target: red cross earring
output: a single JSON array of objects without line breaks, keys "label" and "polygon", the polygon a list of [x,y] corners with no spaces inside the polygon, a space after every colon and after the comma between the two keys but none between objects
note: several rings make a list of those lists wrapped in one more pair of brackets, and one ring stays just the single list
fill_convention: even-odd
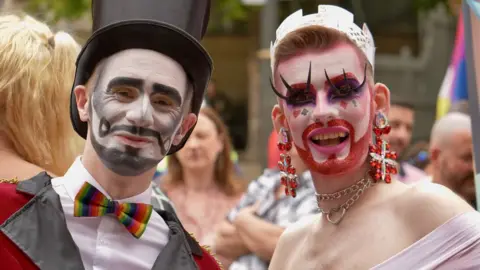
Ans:
[{"label": "red cross earring", "polygon": [[285,128],[281,128],[279,132],[278,141],[279,139],[277,146],[281,153],[280,156],[280,161],[278,162],[278,166],[281,172],[281,184],[285,186],[285,195],[295,197],[296,195],[296,189],[298,186],[298,182],[297,178],[296,169],[292,166],[291,161],[291,156],[287,153],[292,149],[292,145],[291,138],[289,132]]},{"label": "red cross earring", "polygon": [[375,182],[382,181],[387,183],[391,183],[391,174],[397,174],[397,163],[395,162],[397,155],[394,151],[390,151],[390,145],[386,141],[381,138],[381,136],[390,132],[391,128],[388,122],[387,118],[382,112],[378,112],[375,117],[374,126],[373,130],[375,134],[375,144],[371,144],[369,147],[370,165],[371,167],[370,174]]}]

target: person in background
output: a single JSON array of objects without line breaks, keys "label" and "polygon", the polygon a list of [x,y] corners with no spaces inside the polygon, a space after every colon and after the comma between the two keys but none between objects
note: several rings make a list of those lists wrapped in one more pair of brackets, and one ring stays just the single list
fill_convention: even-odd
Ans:
[{"label": "person in background", "polygon": [[[167,156],[158,164],[157,169],[154,175],[154,180],[156,184],[160,184],[160,180],[162,179],[161,175],[162,176],[166,174],[168,169],[168,156]],[[239,163],[239,157],[237,152],[232,148],[230,153],[230,157],[234,165],[234,169],[236,174],[240,177],[243,175],[242,170]],[[205,99],[202,104],[202,108],[207,107],[209,107],[206,102]]]},{"label": "person in background", "polygon": [[[384,135],[384,139],[390,143],[391,149],[397,153],[401,157],[405,156],[405,152],[411,142],[415,116],[414,106],[407,102],[403,101],[396,97],[392,97],[390,108],[388,115],[389,123],[391,126],[390,134]],[[400,181],[407,184],[414,183],[425,177],[426,175],[423,171],[411,165],[407,162],[401,161],[399,164],[399,172],[396,178]]]},{"label": "person in background", "polygon": [[432,173],[432,167],[430,162],[429,153],[429,143],[424,141],[421,141],[412,146],[406,153],[404,158],[406,162],[424,171],[427,175],[431,175]]},{"label": "person in background", "polygon": [[446,186],[463,198],[473,206],[476,207],[476,196],[474,180],[473,150],[471,124],[470,116],[457,112],[453,112],[447,114],[435,122],[431,134],[430,149],[429,149],[433,175],[429,178],[424,179]]},{"label": "person in background", "polygon": [[281,174],[278,168],[273,169],[267,168],[259,178],[251,182],[246,193],[234,209],[230,211],[226,219],[220,226],[216,236],[215,243],[213,247],[219,259],[226,268],[232,270],[267,270],[277,242],[286,227],[303,218],[319,212],[315,197],[315,193],[310,174],[294,147],[290,152],[292,165],[296,168],[299,176],[299,186],[296,190],[297,194],[295,198],[285,195],[285,188],[281,183]]},{"label": "person in background", "polygon": [[[410,164],[418,168],[423,170],[428,176],[428,177],[424,179],[429,179],[431,182],[431,177],[433,174],[433,168],[431,162],[430,163],[429,150],[430,146],[428,142],[422,142],[417,143],[408,150],[404,156],[404,160]],[[469,115],[468,105],[468,101],[463,100],[453,103],[449,110],[449,113],[453,112],[457,112]]]},{"label": "person in background", "polygon": [[193,234],[202,245],[212,245],[216,230],[219,224],[225,217],[227,213],[238,201],[246,189],[246,182],[238,178],[234,171],[233,164],[231,158],[231,144],[227,128],[213,109],[204,107],[200,111],[198,122],[184,148],[170,157],[168,161],[168,171],[160,181],[160,186],[165,195],[171,200],[182,223],[187,231]]},{"label": "person in background", "polygon": [[77,155],[81,153],[83,141],[75,132],[70,124],[69,109],[69,98],[75,70],[75,63],[80,47],[70,35],[63,32],[53,33],[48,26],[27,15],[5,15],[0,18],[0,179],[17,178],[21,180],[29,178],[45,170],[52,175],[63,175]]}]

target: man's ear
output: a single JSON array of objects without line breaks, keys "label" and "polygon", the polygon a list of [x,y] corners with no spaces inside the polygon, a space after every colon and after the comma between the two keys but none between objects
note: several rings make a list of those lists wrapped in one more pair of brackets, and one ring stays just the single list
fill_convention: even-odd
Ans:
[{"label": "man's ear", "polygon": [[373,92],[372,98],[374,103],[374,110],[375,112],[380,111],[387,115],[389,111],[390,107],[390,92],[387,86],[381,83],[376,83],[374,87]]},{"label": "man's ear", "polygon": [[188,113],[184,118],[180,127],[173,139],[173,145],[177,145],[180,144],[183,139],[188,131],[192,128],[193,128],[197,120],[197,116],[193,113]]},{"label": "man's ear", "polygon": [[86,122],[89,120],[89,109],[88,111],[89,106],[89,102],[90,102],[86,87],[83,85],[79,85],[74,88],[74,92],[76,100],[76,102],[79,114],[81,121]]},{"label": "man's ear", "polygon": [[429,157],[431,162],[433,163],[437,163],[439,159],[440,153],[441,155],[441,151],[440,149],[436,147],[432,147],[431,149],[430,147],[429,153]]},{"label": "man's ear", "polygon": [[275,132],[279,132],[282,127],[289,129],[288,128],[288,124],[286,120],[286,118],[282,109],[277,103],[273,108],[272,111],[272,120],[274,128],[277,131]]}]

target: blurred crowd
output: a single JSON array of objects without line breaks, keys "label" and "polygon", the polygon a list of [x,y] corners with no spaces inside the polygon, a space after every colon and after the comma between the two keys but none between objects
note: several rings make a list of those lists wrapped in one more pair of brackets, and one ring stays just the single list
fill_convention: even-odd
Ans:
[{"label": "blurred crowd", "polygon": [[[300,177],[296,199],[285,195],[277,165],[279,154],[276,148],[278,131],[272,130],[270,143],[264,150],[269,152],[269,167],[255,179],[245,179],[237,151],[246,145],[245,108],[236,108],[230,100],[218,90],[212,79],[194,131],[183,149],[162,161],[152,182],[158,189],[158,195],[171,203],[186,230],[194,234],[201,244],[211,246],[226,269],[267,269],[279,237],[288,225],[319,212],[310,173],[295,152],[291,156]],[[0,123],[0,178],[17,178],[26,179],[46,169],[53,175],[62,175],[80,152],[82,141],[71,129],[68,108],[76,56],[80,46],[66,33],[53,34],[47,26],[30,17],[5,16],[0,18]],[[446,186],[476,207],[471,120],[466,102],[453,104],[449,113],[436,120],[431,131],[430,140],[412,143],[412,133],[415,128],[415,107],[408,101],[393,98],[388,117],[392,130],[385,139],[400,156],[398,180],[410,186],[426,180]],[[22,107],[22,113],[11,110],[12,106]]]}]

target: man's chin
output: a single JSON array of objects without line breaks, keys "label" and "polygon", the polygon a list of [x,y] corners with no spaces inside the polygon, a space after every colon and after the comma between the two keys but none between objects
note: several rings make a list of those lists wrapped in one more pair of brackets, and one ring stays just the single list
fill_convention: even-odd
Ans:
[{"label": "man's chin", "polygon": [[363,162],[358,162],[354,163],[345,160],[331,159],[321,163],[318,163],[314,161],[309,164],[307,162],[307,166],[311,171],[321,175],[332,177],[337,176],[341,176],[346,175],[360,168]]},{"label": "man's chin", "polygon": [[[137,176],[143,174],[156,167],[163,158],[156,158],[144,157],[140,155],[139,150],[127,146],[123,147],[106,147],[99,143],[93,135],[91,141],[92,145],[98,156],[106,168],[119,175],[124,176]],[[119,149],[124,148],[126,149]]]},{"label": "man's chin", "polygon": [[350,154],[344,159],[331,158],[323,162],[317,162],[313,157],[311,153],[307,151],[297,147],[297,151],[300,157],[311,172],[314,172],[321,175],[330,176],[339,176],[347,174],[359,168],[365,162],[356,158]]},{"label": "man's chin", "polygon": [[393,144],[390,142],[389,141],[390,149],[393,151],[399,156],[404,152],[405,148],[405,147],[398,144],[393,143]]}]

